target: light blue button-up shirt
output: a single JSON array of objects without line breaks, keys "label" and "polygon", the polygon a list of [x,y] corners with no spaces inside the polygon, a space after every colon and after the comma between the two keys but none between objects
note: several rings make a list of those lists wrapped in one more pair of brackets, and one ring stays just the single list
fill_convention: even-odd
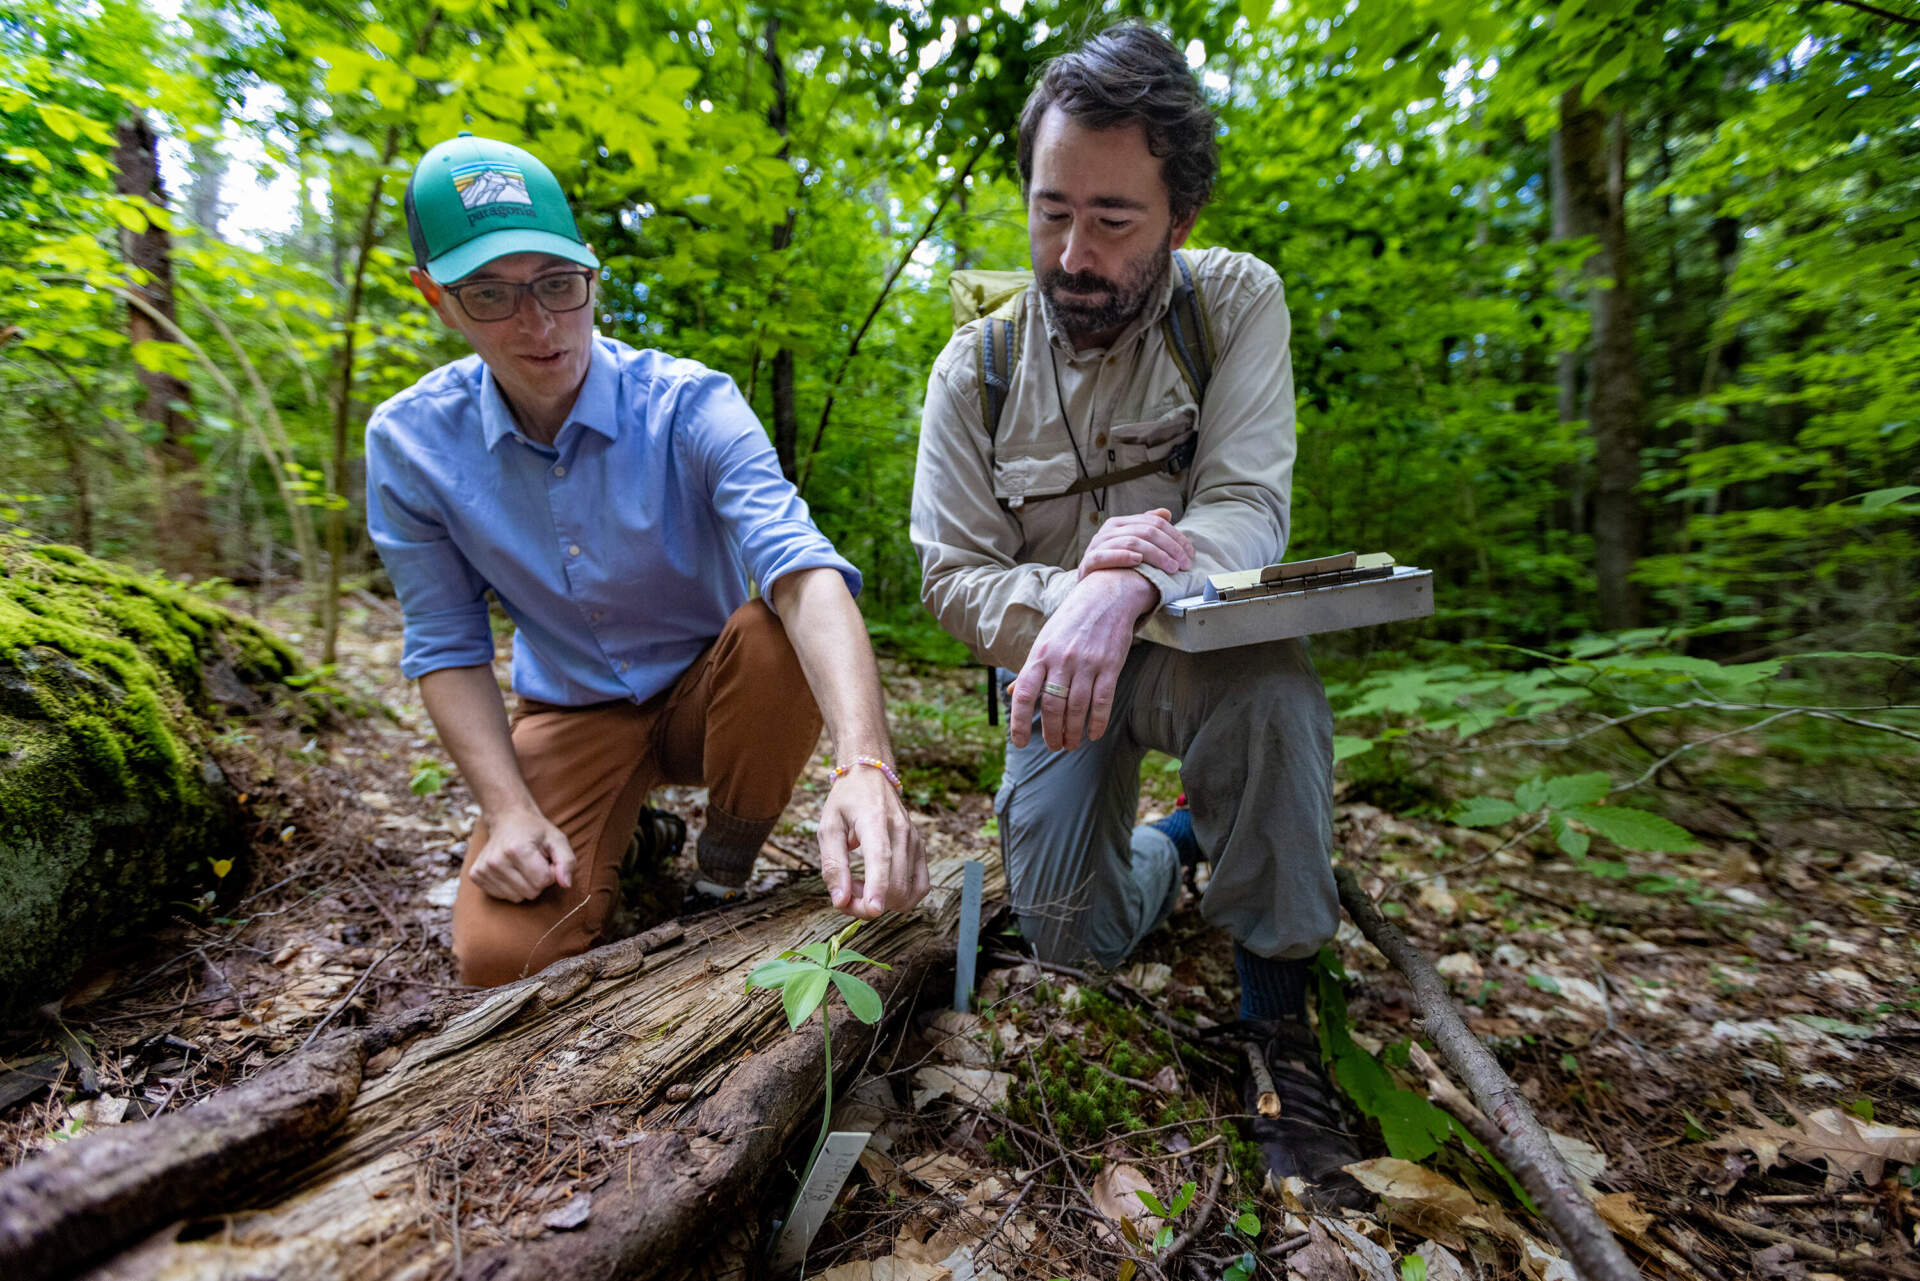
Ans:
[{"label": "light blue button-up shirt", "polygon": [[371,534],[399,596],[405,618],[402,670],[411,679],[440,668],[488,664],[494,653],[484,594],[490,587],[514,622],[513,688],[524,697],[569,706],[621,699],[643,701],[671,684],[714,639],[757,581],[763,594],[784,574],[802,568],[833,567],[857,595],[861,577],[812,523],[806,505],[782,474],[767,436],[731,379],[694,362],[596,337],[589,373],[570,416],[549,447],[523,437],[491,374],[476,355],[445,365],[373,411],[366,433],[367,508]]}]

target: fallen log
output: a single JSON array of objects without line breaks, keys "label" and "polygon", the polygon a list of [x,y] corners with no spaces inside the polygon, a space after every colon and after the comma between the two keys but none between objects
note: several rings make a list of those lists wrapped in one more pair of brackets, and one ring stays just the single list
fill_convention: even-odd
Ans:
[{"label": "fallen log", "polygon": [[[367,1029],[335,1032],[286,1062],[318,1076],[311,1091],[348,1100],[332,1123],[284,1136],[272,1159],[218,1179],[197,1179],[209,1153],[227,1149],[244,1086],[165,1119],[86,1136],[0,1176],[0,1273],[14,1279],[69,1274],[101,1258],[96,1278],[272,1277],[655,1277],[708,1237],[727,1232],[779,1168],[789,1138],[814,1124],[823,1078],[818,1027],[789,1032],[776,994],[742,991],[747,970],[783,949],[827,938],[845,924],[813,877],[753,903],[587,953],[504,989],[458,996]],[[915,913],[874,922],[859,935],[859,950],[896,968],[864,973],[898,1015],[929,971],[951,957],[959,906],[960,861],[936,865],[933,891]],[[109,1144],[147,1197],[116,1195],[111,1216],[84,1184]],[[837,1071],[863,1059],[880,1031],[844,1017],[832,1028]],[[989,869],[989,895],[1000,892],[997,869]]]},{"label": "fallen log", "polygon": [[1537,1204],[1582,1281],[1639,1281],[1641,1274],[1599,1216],[1512,1080],[1468,1029],[1442,977],[1425,954],[1378,910],[1349,867],[1335,870],[1340,899],[1352,921],[1410,983],[1420,1027],[1464,1081],[1475,1105],[1496,1129],[1485,1137]]}]

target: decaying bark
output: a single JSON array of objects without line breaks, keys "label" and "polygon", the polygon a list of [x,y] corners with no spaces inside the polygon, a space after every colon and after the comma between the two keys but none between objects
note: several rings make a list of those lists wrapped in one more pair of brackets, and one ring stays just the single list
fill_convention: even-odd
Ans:
[{"label": "decaying bark", "polygon": [[1429,959],[1381,914],[1348,867],[1335,872],[1342,904],[1357,927],[1410,983],[1421,1028],[1465,1083],[1473,1101],[1498,1130],[1493,1146],[1539,1207],[1583,1281],[1639,1281],[1641,1275],[1578,1186],[1574,1176],[1510,1078],[1466,1026],[1443,980]]},{"label": "decaying bark", "polygon": [[[453,997],[370,1028],[334,1033],[254,1082],[168,1118],[85,1136],[0,1176],[0,1273],[14,1279],[68,1274],[105,1257],[95,1278],[446,1276],[450,1266],[464,1278],[652,1277],[706,1239],[730,1231],[767,1181],[784,1173],[778,1157],[790,1137],[815,1123],[823,1076],[817,1024],[789,1033],[776,994],[743,992],[746,972],[781,949],[826,938],[846,924],[813,878],[754,903],[594,950],[509,987]],[[952,859],[934,868],[934,889],[916,913],[871,924],[859,935],[859,950],[896,968],[864,973],[898,1014],[929,968],[951,957],[962,864]],[[594,1197],[586,1223],[568,1232],[543,1227],[538,1194],[563,1179],[568,1190]],[[875,1033],[842,1013],[834,1028],[835,1066],[843,1071],[864,1057]],[[583,1119],[596,1139],[548,1152],[556,1122]],[[487,1169],[519,1171],[508,1186],[481,1186]],[[522,1163],[485,1163],[504,1151]]]}]

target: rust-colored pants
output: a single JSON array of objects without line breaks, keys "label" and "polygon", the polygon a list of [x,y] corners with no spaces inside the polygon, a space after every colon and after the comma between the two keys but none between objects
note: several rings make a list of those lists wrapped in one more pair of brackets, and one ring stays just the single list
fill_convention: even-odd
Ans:
[{"label": "rust-colored pants", "polygon": [[578,861],[571,888],[552,886],[530,903],[494,899],[467,876],[489,836],[484,822],[477,823],[470,837],[453,915],[453,946],[462,982],[490,987],[512,981],[592,946],[616,898],[621,860],[649,790],[661,783],[707,785],[710,797],[698,855],[708,875],[741,882],[790,797],[796,780],[816,747],[823,722],[783,625],[763,601],[755,599],[734,612],[718,639],[668,688],[641,705],[621,700],[572,709],[521,699],[513,718],[512,739],[523,777],[542,813],[567,836]]}]

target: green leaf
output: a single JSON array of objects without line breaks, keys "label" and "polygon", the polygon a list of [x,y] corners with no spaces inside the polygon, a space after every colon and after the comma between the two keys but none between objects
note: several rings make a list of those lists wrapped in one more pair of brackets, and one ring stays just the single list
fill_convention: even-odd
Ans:
[{"label": "green leaf", "polygon": [[1633,44],[1630,38],[1625,46],[1587,80],[1582,94],[1589,104],[1630,69],[1633,59]]},{"label": "green leaf", "polygon": [[796,976],[786,983],[782,991],[783,1004],[791,1028],[796,1028],[810,1016],[823,1000],[832,977],[829,971],[821,968],[809,973]]},{"label": "green leaf", "polygon": [[1157,1230],[1152,1239],[1151,1248],[1156,1254],[1165,1250],[1171,1243],[1175,1234],[1172,1225],[1166,1225]]},{"label": "green leaf", "polygon": [[1480,796],[1467,799],[1456,808],[1452,820],[1456,825],[1472,828],[1495,826],[1519,816],[1523,812],[1512,802],[1493,797]]},{"label": "green leaf", "polygon": [[1249,1237],[1257,1237],[1261,1230],[1261,1222],[1258,1216],[1250,1210],[1242,1213],[1233,1223],[1234,1228],[1242,1234]]},{"label": "green leaf", "polygon": [[1566,853],[1577,862],[1584,859],[1590,845],[1590,838],[1584,833],[1576,830],[1567,824],[1563,816],[1557,813],[1550,819],[1550,830],[1559,848]]},{"label": "green leaf", "polygon": [[1400,1275],[1401,1281],[1426,1281],[1427,1275],[1426,1260],[1416,1255],[1403,1256],[1400,1262]]},{"label": "green leaf", "polygon": [[1610,793],[1612,784],[1610,776],[1602,771],[1550,778],[1546,783],[1547,804],[1553,809],[1561,810],[1602,800]]},{"label": "green leaf", "polygon": [[1541,809],[1548,803],[1548,789],[1544,781],[1538,778],[1532,778],[1525,781],[1516,788],[1514,795],[1514,802],[1522,811],[1530,813]]},{"label": "green leaf", "polygon": [[1190,1180],[1183,1184],[1169,1208],[1169,1217],[1178,1217],[1188,1208],[1197,1192],[1197,1184]]},{"label": "green leaf", "polygon": [[852,1013],[865,1024],[875,1024],[883,1015],[883,1004],[875,989],[858,977],[838,970],[830,971],[831,981],[840,991]]},{"label": "green leaf", "polygon": [[1372,750],[1375,745],[1375,739],[1344,735],[1335,735],[1333,739],[1333,759],[1336,764],[1344,760],[1359,756]]},{"label": "green leaf", "polygon": [[836,966],[850,961],[873,965],[885,970],[892,970],[891,965],[875,960],[849,948],[843,948],[838,951],[836,959]]},{"label": "green leaf", "polygon": [[1142,1202],[1151,1214],[1159,1218],[1164,1219],[1170,1217],[1168,1209],[1151,1190],[1136,1190],[1135,1194]]},{"label": "green leaf", "polygon": [[1253,1252],[1246,1252],[1222,1273],[1222,1281],[1249,1281],[1255,1274],[1257,1267],[1257,1261]]},{"label": "green leaf", "polygon": [[1909,485],[1876,490],[1861,495],[1861,507],[1865,510],[1877,510],[1905,500],[1920,494],[1920,486]]},{"label": "green leaf", "polygon": [[1658,815],[1628,807],[1608,805],[1582,807],[1569,811],[1569,816],[1599,835],[1624,849],[1636,851],[1684,853],[1698,850],[1698,844],[1686,830]]},{"label": "green leaf", "polygon": [[1525,980],[1528,986],[1556,995],[1562,994],[1562,990],[1556,979],[1549,975],[1537,974],[1529,974]]},{"label": "green leaf", "polygon": [[756,988],[771,989],[784,986],[796,975],[821,968],[809,962],[780,959],[774,959],[760,964],[751,971],[746,980],[746,990],[750,991]]},{"label": "green leaf", "polygon": [[824,942],[816,942],[794,950],[797,955],[813,961],[824,967],[830,963],[830,953],[828,944]]}]

